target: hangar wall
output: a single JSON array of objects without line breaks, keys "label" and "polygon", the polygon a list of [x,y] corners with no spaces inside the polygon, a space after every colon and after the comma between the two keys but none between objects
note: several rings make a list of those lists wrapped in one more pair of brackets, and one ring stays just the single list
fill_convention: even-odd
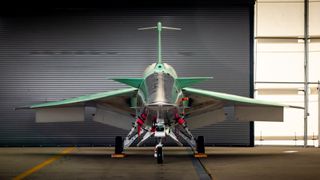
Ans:
[{"label": "hangar wall", "polygon": [[[53,101],[88,94],[122,88],[126,86],[107,79],[107,77],[122,76],[140,77],[145,67],[156,60],[156,33],[151,31],[136,31],[138,27],[152,26],[159,20],[166,26],[181,27],[183,31],[163,31],[163,60],[175,68],[179,76],[213,76],[214,79],[196,86],[200,88],[236,94],[246,96],[250,95],[250,81],[252,77],[250,62],[250,29],[249,6],[239,4],[231,6],[224,6],[188,8],[137,8],[93,10],[79,9],[62,9],[36,13],[1,15],[0,20],[0,114],[0,146],[29,146],[84,145],[106,146],[114,144],[114,137],[118,135],[125,136],[127,132],[92,121],[61,123],[35,123],[34,111],[25,110],[13,111],[15,107],[28,105],[40,102]],[[192,131],[196,136],[205,135],[207,145],[237,145],[246,146],[250,145],[250,123],[238,123],[230,119],[225,122]]]},{"label": "hangar wall", "polygon": [[[256,19],[255,34],[256,38],[255,43],[255,98],[270,100],[303,107],[304,103],[304,40],[300,38],[304,36],[304,5],[305,1],[301,0],[286,1],[286,0],[271,1],[267,0],[259,0],[256,2],[255,19]],[[319,133],[318,110],[318,97],[317,88],[320,77],[320,73],[319,69],[320,63],[320,23],[319,19],[320,13],[320,1],[310,0],[309,5],[309,69],[308,73],[309,79],[309,90],[308,94],[309,98],[308,135],[308,145],[313,146],[317,146],[317,137]],[[303,145],[304,129],[304,111],[296,109],[286,108],[284,115],[284,122],[255,122],[256,144],[299,145]]]}]

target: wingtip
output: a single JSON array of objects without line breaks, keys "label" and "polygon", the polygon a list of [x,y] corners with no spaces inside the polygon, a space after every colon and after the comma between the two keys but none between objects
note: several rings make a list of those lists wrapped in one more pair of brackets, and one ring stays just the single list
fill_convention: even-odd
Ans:
[{"label": "wingtip", "polygon": [[25,107],[17,107],[13,108],[14,111],[18,110],[31,109],[31,107],[27,106],[23,106]]},{"label": "wingtip", "polygon": [[294,106],[290,105],[286,107],[291,108],[302,109],[306,109],[304,107],[298,106]]}]

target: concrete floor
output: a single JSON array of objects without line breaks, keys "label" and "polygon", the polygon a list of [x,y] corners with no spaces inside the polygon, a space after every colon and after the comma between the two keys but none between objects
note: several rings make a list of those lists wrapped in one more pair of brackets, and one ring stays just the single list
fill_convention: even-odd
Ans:
[{"label": "concrete floor", "polygon": [[[127,151],[128,156],[123,159],[114,159],[109,156],[113,153],[113,148],[79,148],[69,149],[73,151],[63,154],[60,153],[67,148],[0,148],[0,179],[11,179],[18,176],[28,179],[140,179],[199,179],[199,171],[194,163],[195,159],[191,156],[191,152],[190,148],[177,148],[165,147],[164,151],[165,155],[165,159],[164,164],[159,165],[153,157],[153,148],[132,148]],[[280,147],[269,147],[237,148],[229,147],[225,148],[217,147],[211,147],[206,149],[209,156],[201,161],[207,172],[215,179],[221,180],[228,179],[257,179],[261,180],[266,179],[320,179],[320,148]]]}]

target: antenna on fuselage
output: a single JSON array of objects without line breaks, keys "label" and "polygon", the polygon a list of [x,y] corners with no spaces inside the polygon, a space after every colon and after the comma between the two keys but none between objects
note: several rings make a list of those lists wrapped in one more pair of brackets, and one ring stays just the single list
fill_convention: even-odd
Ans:
[{"label": "antenna on fuselage", "polygon": [[181,28],[177,28],[171,27],[162,26],[161,22],[159,22],[158,21],[157,26],[150,27],[138,28],[138,30],[146,30],[157,29],[158,33],[158,59],[157,64],[162,64],[162,59],[161,44],[161,33],[162,29],[173,30],[181,30]]}]

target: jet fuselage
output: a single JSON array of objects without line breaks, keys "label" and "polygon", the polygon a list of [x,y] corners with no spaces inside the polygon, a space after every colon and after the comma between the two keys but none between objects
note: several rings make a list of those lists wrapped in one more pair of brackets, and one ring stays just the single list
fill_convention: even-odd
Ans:
[{"label": "jet fuselage", "polygon": [[151,126],[158,122],[163,120],[164,125],[170,125],[176,117],[176,114],[181,114],[184,108],[181,100],[183,96],[182,89],[178,87],[177,80],[176,82],[177,75],[173,67],[165,63],[158,64],[154,63],[147,67],[144,73],[144,79],[138,91],[138,104],[142,105],[141,112],[139,113],[146,113],[147,117],[146,125]]}]

